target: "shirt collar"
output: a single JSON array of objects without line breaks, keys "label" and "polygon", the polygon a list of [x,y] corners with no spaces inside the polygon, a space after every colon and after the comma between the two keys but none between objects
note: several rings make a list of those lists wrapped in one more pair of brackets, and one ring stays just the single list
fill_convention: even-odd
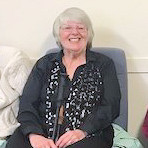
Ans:
[{"label": "shirt collar", "polygon": [[[86,49],[86,61],[87,63],[90,62],[98,60],[95,58],[97,58],[95,53],[92,51],[90,50],[92,49]],[[62,48],[61,50],[57,52],[56,56],[53,57],[52,61],[56,61],[60,63],[62,62],[62,58],[64,54]]]},{"label": "shirt collar", "polygon": [[60,51],[56,52],[56,55],[50,60],[52,61],[56,61],[60,63],[62,62],[63,52],[63,50],[58,50]]},{"label": "shirt collar", "polygon": [[97,59],[96,54],[92,51],[90,50],[92,49],[87,49],[86,52],[86,61],[87,63],[90,62],[98,60]]}]

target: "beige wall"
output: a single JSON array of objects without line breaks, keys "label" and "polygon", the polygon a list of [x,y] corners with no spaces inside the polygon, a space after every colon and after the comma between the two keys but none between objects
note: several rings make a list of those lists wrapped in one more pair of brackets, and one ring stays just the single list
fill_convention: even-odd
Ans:
[{"label": "beige wall", "polygon": [[129,100],[129,119],[128,130],[131,135],[138,137],[145,147],[145,148],[148,147],[148,139],[146,140],[143,135],[141,131],[141,125],[143,122],[144,117],[147,109],[148,109],[148,94],[147,96],[148,90],[148,73],[143,73],[137,72],[139,73],[129,73],[128,76]]},{"label": "beige wall", "polygon": [[95,35],[94,42],[93,46],[107,46],[116,47],[124,49],[127,57],[128,62],[129,94],[129,126],[128,130],[130,134],[134,136],[138,136],[141,125],[147,108],[148,102],[147,90],[148,86],[148,27],[148,10],[147,12],[148,1],[146,0],[105,0],[38,0],[0,0],[0,45],[5,45],[14,46],[20,49],[25,51],[29,56],[33,58],[37,58],[41,55],[49,48],[56,46],[52,34],[52,25],[55,18],[58,14],[66,8],[74,6],[79,7],[83,9],[87,12],[91,19],[94,27]]}]

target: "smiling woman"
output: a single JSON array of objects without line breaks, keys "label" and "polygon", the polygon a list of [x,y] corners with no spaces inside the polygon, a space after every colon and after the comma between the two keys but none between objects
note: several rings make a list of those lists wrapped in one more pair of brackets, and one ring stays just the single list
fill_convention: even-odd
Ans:
[{"label": "smiling woman", "polygon": [[87,40],[88,40],[87,30],[85,26],[79,22],[73,21],[68,21],[63,25],[61,26],[59,35],[60,37],[61,45],[63,49],[64,47],[64,52],[73,52],[72,54],[76,52],[77,53],[78,51],[80,55],[81,52],[85,53],[86,49]]},{"label": "smiling woman", "polygon": [[[61,44],[60,36],[59,32],[60,29],[64,29],[65,31],[70,33],[73,29],[73,27],[76,27],[76,26],[70,26],[75,24],[72,24],[72,22],[77,23],[78,26],[77,27],[76,29],[79,33],[83,33],[87,31],[88,35],[87,38],[88,36],[87,43],[87,48],[91,48],[92,46],[92,41],[94,34],[91,22],[89,18],[85,12],[77,8],[72,8],[68,9],[59,15],[56,19],[53,26],[53,34],[57,43],[60,47],[62,47]],[[71,21],[71,24],[68,24],[66,23],[70,23]]]},{"label": "smiling woman", "polygon": [[[21,125],[15,132],[8,141],[7,148],[59,148],[91,148],[89,147],[98,148],[111,148],[113,143],[113,128],[111,124],[119,115],[120,103],[120,90],[113,61],[109,58],[99,53],[91,51],[93,35],[94,35],[90,19],[83,10],[76,8],[69,8],[60,14],[56,19],[53,26],[53,33],[56,41],[60,49],[60,52],[51,53],[38,60],[31,73],[26,84],[21,98],[18,119]],[[61,80],[64,75],[64,83],[61,96],[61,107],[59,115],[62,120],[58,123],[61,125],[56,126],[58,114],[57,113],[57,109],[59,106],[58,98],[61,86]],[[58,126],[57,130],[54,129]]]}]

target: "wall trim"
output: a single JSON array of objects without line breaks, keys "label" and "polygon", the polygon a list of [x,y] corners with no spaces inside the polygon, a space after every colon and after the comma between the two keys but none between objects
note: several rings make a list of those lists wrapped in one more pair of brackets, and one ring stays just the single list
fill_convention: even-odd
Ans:
[{"label": "wall trim", "polygon": [[143,57],[145,58],[127,58],[127,69],[128,73],[148,73],[148,58],[146,57],[147,58]]}]

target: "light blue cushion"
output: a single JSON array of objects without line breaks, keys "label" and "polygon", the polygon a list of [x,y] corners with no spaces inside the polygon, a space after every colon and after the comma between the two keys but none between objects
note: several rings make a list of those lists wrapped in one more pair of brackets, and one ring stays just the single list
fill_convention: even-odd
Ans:
[{"label": "light blue cushion", "polygon": [[113,140],[113,147],[111,148],[143,148],[142,144],[140,142],[137,138],[133,137],[127,132],[122,128],[116,124],[112,124],[114,129],[114,134],[115,136]]},{"label": "light blue cushion", "polygon": [[[117,76],[119,81],[121,93],[121,98],[120,109],[120,113],[119,117],[113,122],[121,126],[123,129],[127,131],[128,115],[128,101],[127,84],[127,68],[125,54],[123,50],[121,49],[116,48],[102,47],[94,47],[90,50],[101,53],[107,56],[113,60],[116,68]],[[54,48],[49,50],[48,50],[46,54],[50,53],[57,52],[61,49],[57,48]]]},{"label": "light blue cushion", "polygon": [[7,141],[5,140],[0,140],[0,148],[5,148]]},{"label": "light blue cushion", "polygon": [[113,122],[119,125],[127,131],[128,117],[128,94],[127,87],[128,89],[127,84],[127,67],[125,54],[123,50],[121,49],[116,48],[100,47],[96,47],[92,49],[92,50],[103,54],[111,58],[114,62],[116,69],[118,80],[120,85],[121,95],[120,112],[120,114],[119,117]]}]

